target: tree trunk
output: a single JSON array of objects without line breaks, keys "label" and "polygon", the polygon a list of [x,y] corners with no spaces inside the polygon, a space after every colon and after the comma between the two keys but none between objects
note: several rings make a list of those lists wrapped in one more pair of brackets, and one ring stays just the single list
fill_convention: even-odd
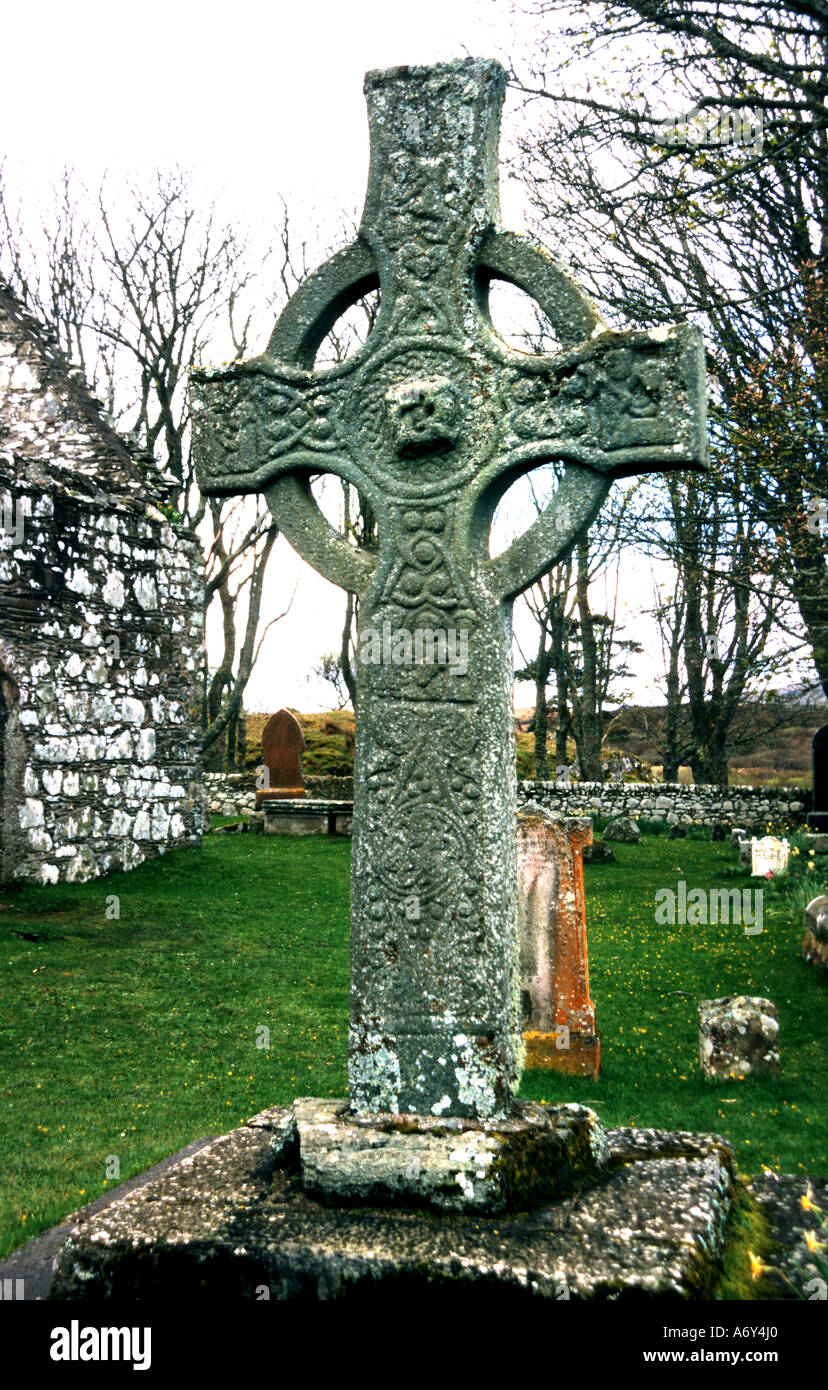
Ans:
[{"label": "tree trunk", "polygon": [[356,674],[351,657],[351,644],[352,630],[357,603],[355,595],[347,591],[346,600],[346,608],[341,637],[340,662],[340,667],[353,709],[356,714],[357,700],[357,691]]},{"label": "tree trunk", "polygon": [[579,716],[575,721],[581,777],[586,781],[603,782],[603,770],[601,758],[602,730],[598,671],[599,659],[594,619],[588,599],[589,553],[588,541],[582,538],[577,545],[576,599],[578,611],[583,667],[579,706]]}]

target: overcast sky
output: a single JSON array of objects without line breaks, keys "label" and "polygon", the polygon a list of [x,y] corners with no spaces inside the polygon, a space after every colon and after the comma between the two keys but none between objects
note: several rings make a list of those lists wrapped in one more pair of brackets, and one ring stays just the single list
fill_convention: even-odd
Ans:
[{"label": "overcast sky", "polygon": [[[33,219],[52,179],[69,166],[94,188],[103,174],[138,175],[176,164],[188,168],[228,215],[267,229],[279,194],[284,196],[307,232],[310,219],[360,211],[367,172],[368,140],[362,84],[365,70],[405,63],[431,63],[466,55],[507,58],[515,49],[507,0],[421,0],[405,5],[386,0],[277,0],[265,3],[174,0],[46,2],[5,8],[3,23],[5,58],[0,94],[0,115],[8,185],[23,194],[24,210]],[[306,684],[307,671],[322,652],[338,648],[344,597],[300,562],[282,539],[271,562],[263,608],[265,616],[280,611],[298,576],[299,585],[291,613],[271,630],[248,691],[248,708],[271,710],[284,703],[309,710],[330,704],[323,687]],[[625,606],[632,610],[628,636],[637,636],[647,648],[636,684],[637,699],[653,699],[653,672],[660,664],[654,630],[635,616],[636,607],[651,603],[651,586],[644,566],[624,576]],[[519,185],[505,181],[501,189],[505,224],[521,231],[523,214]],[[529,655],[534,639],[530,626],[518,618]],[[507,99],[503,136],[508,139],[513,104]],[[531,703],[531,687],[518,691],[518,704]]]}]

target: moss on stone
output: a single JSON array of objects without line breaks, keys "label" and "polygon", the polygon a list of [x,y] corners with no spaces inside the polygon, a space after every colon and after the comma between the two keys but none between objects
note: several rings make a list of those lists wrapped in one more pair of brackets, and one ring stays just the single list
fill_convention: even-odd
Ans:
[{"label": "moss on stone", "polygon": [[751,1273],[751,1254],[767,1265],[773,1264],[778,1247],[771,1235],[770,1223],[755,1198],[740,1184],[735,1184],[735,1195],[727,1230],[727,1238],[723,1262],[709,1296],[716,1300],[758,1301],[778,1297],[778,1293],[765,1275],[755,1280]]}]

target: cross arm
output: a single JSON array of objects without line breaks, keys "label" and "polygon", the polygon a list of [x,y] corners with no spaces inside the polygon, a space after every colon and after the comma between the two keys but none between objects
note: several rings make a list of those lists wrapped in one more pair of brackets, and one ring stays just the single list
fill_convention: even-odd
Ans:
[{"label": "cross arm", "polygon": [[603,332],[578,348],[544,359],[503,351],[502,360],[508,368],[502,390],[505,422],[497,451],[475,478],[470,515],[478,537],[487,530],[498,501],[512,481],[544,462],[560,461],[567,465],[567,481],[533,525],[502,555],[488,562],[488,577],[502,597],[515,597],[568,551],[577,533],[595,517],[614,479],[639,473],[706,468],[706,408],[704,351],[701,331],[694,325],[684,324],[641,332]]},{"label": "cross arm", "polygon": [[199,485],[206,495],[232,495],[261,490],[277,477],[292,472],[316,473],[334,472],[366,490],[370,485],[353,460],[336,416],[339,377],[333,372],[325,383],[312,373],[281,364],[266,355],[216,368],[194,368],[190,375],[194,449]]},{"label": "cross arm", "polygon": [[[376,559],[350,545],[324,518],[310,491],[310,478],[317,473],[334,472],[373,498],[374,487],[354,461],[338,418],[338,396],[342,377],[330,372],[328,381],[265,356],[223,367],[192,370],[191,377],[194,447],[199,484],[205,495],[235,495],[263,491],[280,528],[297,551],[330,581],[358,594],[364,591],[376,565]],[[380,510],[380,499],[373,499]]]}]

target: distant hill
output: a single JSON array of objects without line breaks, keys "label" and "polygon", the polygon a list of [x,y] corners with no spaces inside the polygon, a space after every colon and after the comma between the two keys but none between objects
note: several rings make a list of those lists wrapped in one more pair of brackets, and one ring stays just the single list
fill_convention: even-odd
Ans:
[{"label": "distant hill", "polygon": [[[814,732],[828,720],[828,706],[799,705],[786,702],[784,706],[743,706],[739,714],[742,745],[730,760],[730,778],[732,785],[772,785],[811,786],[811,744]],[[351,776],[353,769],[355,715],[349,710],[308,713],[293,709],[304,731],[303,770],[309,775]],[[652,767],[657,781],[661,777],[660,756],[653,734],[664,714],[664,706],[636,706],[625,709],[614,725],[604,751],[624,753]],[[534,776],[533,708],[524,708],[515,712],[518,776],[528,778]],[[247,733],[247,766],[252,768],[261,762],[261,733],[271,714],[247,714],[246,719]],[[554,766],[554,718],[551,714],[548,747],[550,766]],[[692,781],[689,769],[682,769],[682,780]]]}]

